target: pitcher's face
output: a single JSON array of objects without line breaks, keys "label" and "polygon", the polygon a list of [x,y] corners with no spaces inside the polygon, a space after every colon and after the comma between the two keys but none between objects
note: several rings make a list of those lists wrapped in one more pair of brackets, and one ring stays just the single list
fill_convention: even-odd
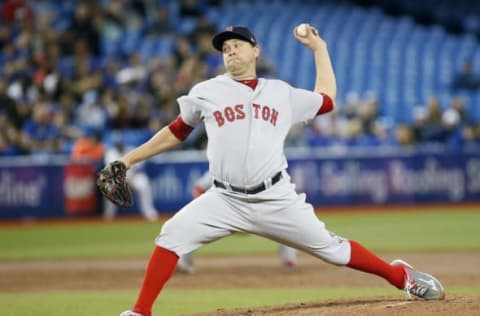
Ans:
[{"label": "pitcher's face", "polygon": [[232,39],[226,40],[223,44],[223,51],[222,49],[224,63],[225,67],[230,74],[234,77],[241,77],[251,73],[255,74],[256,60],[259,54],[259,49],[248,42],[238,39]]}]

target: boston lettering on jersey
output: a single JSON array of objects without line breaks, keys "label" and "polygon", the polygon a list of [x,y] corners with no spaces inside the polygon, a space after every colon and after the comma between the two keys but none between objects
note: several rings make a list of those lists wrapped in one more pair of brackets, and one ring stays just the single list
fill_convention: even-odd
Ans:
[{"label": "boston lettering on jersey", "polygon": [[[236,120],[240,120],[245,119],[246,115],[244,111],[244,104],[237,104],[239,105],[225,107],[223,111],[216,111],[212,113],[219,127],[223,126],[227,122],[232,122]],[[261,105],[253,103],[252,106],[254,119],[262,119],[267,122],[269,122],[273,125],[276,126],[277,121],[279,112],[273,108],[265,105]]]}]

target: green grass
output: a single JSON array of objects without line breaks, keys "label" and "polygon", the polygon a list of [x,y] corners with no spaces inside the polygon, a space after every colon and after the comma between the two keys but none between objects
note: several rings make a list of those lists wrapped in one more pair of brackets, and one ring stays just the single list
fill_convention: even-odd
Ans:
[{"label": "green grass", "polygon": [[[445,251],[480,250],[480,212],[455,210],[449,211],[427,212],[409,212],[341,214],[328,213],[319,215],[326,223],[329,229],[345,237],[357,240],[377,251]],[[0,226],[0,260],[66,259],[81,258],[148,256],[152,249],[155,237],[160,230],[161,225],[136,221],[128,222],[123,221],[111,223],[96,223],[41,225]],[[275,243],[257,236],[235,235],[206,246],[199,251],[200,255],[225,255],[270,254],[276,251]]]},{"label": "green grass", "polygon": [[338,234],[353,239],[357,239],[366,245],[377,251],[438,251],[451,250],[455,251],[480,249],[480,212],[454,210],[450,208],[433,212],[413,212],[409,211],[404,213],[374,213],[351,216],[327,216],[325,220],[329,223],[329,228]]},{"label": "green grass", "polygon": [[135,221],[130,223],[126,222],[107,223],[97,222],[76,224],[71,222],[64,224],[35,224],[23,226],[0,228],[0,259],[55,259],[109,257],[143,256],[152,249],[154,243],[153,239],[160,230],[161,225]]},{"label": "green grass", "polygon": [[[154,308],[154,314],[174,316],[197,312],[213,311],[219,308],[239,308],[316,301],[330,299],[357,297],[386,296],[395,295],[401,297],[403,292],[389,288],[293,288],[291,289],[227,289],[206,291],[202,290],[181,290],[169,289],[160,296]],[[12,316],[89,316],[93,315],[100,316],[118,315],[123,309],[127,309],[137,293],[133,291],[91,291],[89,292],[60,292],[38,293],[0,294],[0,306],[2,306],[2,314]],[[480,294],[480,287],[471,287],[469,288],[449,288],[449,294]]]},{"label": "green grass", "polygon": [[[11,226],[0,226],[0,260],[73,260],[77,258],[95,258],[147,256],[151,253],[155,236],[160,232],[161,225],[135,221],[120,221],[112,223],[96,223],[34,224]],[[377,251],[447,251],[480,250],[480,212],[448,209],[428,212],[384,212],[339,214],[329,213],[319,215],[329,229],[345,237],[355,239]],[[173,316],[222,308],[238,308],[315,301],[326,299],[388,295],[404,295],[399,291],[386,286],[377,288],[354,288],[232,289],[187,290],[171,289],[162,293],[155,306],[154,314]],[[122,309],[130,306],[137,294],[137,289],[130,291],[74,291],[58,292],[0,293],[0,304],[3,314],[14,316],[64,316],[117,315]],[[205,256],[262,254],[275,254],[277,247],[275,243],[256,236],[236,235],[203,247],[198,254]],[[480,287],[448,287],[449,294],[459,293],[480,295]]]}]

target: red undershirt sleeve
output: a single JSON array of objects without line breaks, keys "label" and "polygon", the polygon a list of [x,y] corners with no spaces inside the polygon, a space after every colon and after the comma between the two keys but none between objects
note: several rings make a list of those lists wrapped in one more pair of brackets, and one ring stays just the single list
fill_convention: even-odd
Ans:
[{"label": "red undershirt sleeve", "polygon": [[319,93],[323,96],[323,102],[316,115],[321,115],[332,111],[333,109],[333,102],[330,96],[327,95],[323,93]]},{"label": "red undershirt sleeve", "polygon": [[182,118],[179,114],[176,119],[171,122],[168,126],[170,130],[178,139],[182,141],[186,139],[191,132],[193,131],[193,127],[190,126],[185,123]]}]

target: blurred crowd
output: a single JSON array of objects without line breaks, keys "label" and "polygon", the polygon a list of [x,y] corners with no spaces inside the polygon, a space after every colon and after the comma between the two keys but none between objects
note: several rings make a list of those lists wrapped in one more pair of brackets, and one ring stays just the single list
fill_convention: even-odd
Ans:
[{"label": "blurred crowd", "polygon": [[367,92],[363,97],[354,92],[347,94],[346,103],[339,105],[333,114],[319,117],[309,124],[306,130],[299,133],[302,137],[295,137],[292,141],[294,145],[305,145],[311,147],[319,147],[350,148],[354,147],[369,148],[375,147],[390,148],[411,148],[416,147],[438,149],[455,152],[467,149],[480,149],[480,123],[472,120],[466,108],[463,100],[459,97],[453,98],[450,104],[442,105],[437,96],[432,96],[426,104],[414,106],[412,112],[412,122],[396,122],[390,117],[381,115],[376,97],[373,92]]},{"label": "blurred crowd", "polygon": [[[211,48],[211,38],[218,29],[208,18],[207,10],[221,5],[221,1],[180,0],[174,17],[168,1],[128,0],[96,1],[91,0],[59,2],[49,1],[6,0],[1,4],[0,45],[0,155],[18,155],[67,154],[79,159],[83,157],[98,159],[112,131],[133,135],[128,145],[137,145],[147,139],[178,115],[177,97],[186,93],[195,84],[224,71],[221,56]],[[454,99],[450,105],[440,105],[437,97],[432,97],[428,104],[415,107],[413,124],[395,124],[392,119],[381,115],[374,93],[367,93],[364,97],[352,92],[333,115],[318,118],[310,124],[295,129],[288,141],[288,145],[313,147],[406,146],[425,143],[439,145],[455,150],[468,146],[480,146],[480,124],[471,121],[461,99]],[[170,41],[174,44],[165,53],[146,56],[134,48],[129,51],[112,49],[104,44],[124,34],[126,30],[131,30],[152,41]],[[200,127],[189,138],[182,148],[204,148],[205,136]],[[269,61],[261,60],[259,64],[259,76],[275,76],[275,70]],[[56,9],[67,3],[76,3],[59,14]]]},{"label": "blurred crowd", "polygon": [[[196,83],[216,74],[221,63],[221,56],[215,54],[210,46],[210,38],[216,31],[203,14],[206,4],[191,0],[180,1],[179,17],[190,20],[193,25],[188,33],[178,34],[169,18],[169,8],[156,4],[152,1],[128,0],[106,1],[78,1],[67,18],[63,18],[60,26],[51,5],[61,8],[62,4],[50,1],[5,0],[1,6],[0,43],[0,63],[2,67],[0,82],[0,154],[5,155],[66,153],[70,154],[80,138],[100,138],[113,129],[136,130],[138,142],[144,140],[177,116],[176,98],[185,93]],[[167,54],[144,59],[137,51],[106,54],[103,43],[113,36],[119,36],[124,29],[134,30],[143,36],[157,40],[164,38],[174,41],[171,51]],[[214,1],[208,1],[208,6],[219,5]]]}]

